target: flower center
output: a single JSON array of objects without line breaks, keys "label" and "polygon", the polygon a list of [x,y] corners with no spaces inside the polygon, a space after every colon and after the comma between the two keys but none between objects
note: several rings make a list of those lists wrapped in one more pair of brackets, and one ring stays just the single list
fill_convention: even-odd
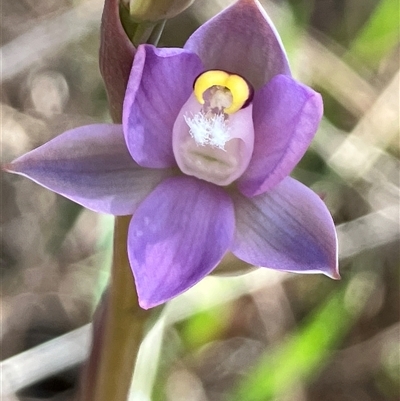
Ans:
[{"label": "flower center", "polygon": [[182,108],[174,125],[173,140],[173,147],[176,160],[180,168],[185,174],[192,175],[219,185],[228,185],[240,176],[246,168],[250,160],[253,149],[254,137],[251,102],[253,93],[253,89],[243,77],[223,71],[215,70],[209,70],[198,76],[194,82],[192,95]]},{"label": "flower center", "polygon": [[226,114],[232,114],[236,112],[246,105],[252,100],[253,90],[249,83],[241,76],[218,70],[210,70],[201,74],[195,79],[194,86],[194,93],[199,103],[203,105],[209,102],[211,107],[215,107],[221,110],[223,109]]}]

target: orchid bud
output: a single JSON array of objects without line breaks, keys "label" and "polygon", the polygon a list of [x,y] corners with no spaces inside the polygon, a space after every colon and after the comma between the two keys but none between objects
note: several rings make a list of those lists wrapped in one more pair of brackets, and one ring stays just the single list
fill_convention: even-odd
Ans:
[{"label": "orchid bud", "polygon": [[139,22],[145,22],[143,21],[154,22],[172,18],[179,14],[192,4],[195,0],[121,0],[123,5],[129,10],[131,18]]}]

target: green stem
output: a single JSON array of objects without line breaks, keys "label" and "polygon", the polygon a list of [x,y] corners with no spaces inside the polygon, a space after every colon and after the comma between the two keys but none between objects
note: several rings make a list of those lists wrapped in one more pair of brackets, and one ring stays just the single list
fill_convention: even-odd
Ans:
[{"label": "green stem", "polygon": [[153,30],[150,36],[147,41],[147,43],[152,44],[155,46],[157,46],[164,28],[165,26],[166,20],[163,20],[158,22],[154,25]]},{"label": "green stem", "polygon": [[147,43],[153,31],[155,24],[151,22],[143,22],[138,24],[132,38],[131,39],[132,43],[136,46],[143,43]]},{"label": "green stem", "polygon": [[125,31],[127,35],[130,39],[134,46],[138,46],[145,43],[150,44],[157,46],[166,22],[165,20],[157,21],[136,21],[132,19],[129,13],[129,10],[121,4],[119,9],[121,22]]},{"label": "green stem", "polygon": [[90,357],[87,368],[84,386],[80,395],[80,401],[126,401],[128,394],[139,347],[143,337],[144,328],[151,312],[139,308],[134,282],[127,257],[127,234],[130,216],[116,217],[114,244],[114,251],[110,286],[105,301],[105,306],[101,305],[98,316],[100,320],[94,327],[94,340]]}]

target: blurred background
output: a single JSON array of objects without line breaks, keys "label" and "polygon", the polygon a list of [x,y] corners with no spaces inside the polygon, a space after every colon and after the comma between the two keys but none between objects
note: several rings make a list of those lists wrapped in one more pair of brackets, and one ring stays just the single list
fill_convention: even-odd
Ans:
[{"label": "blurred background", "polygon": [[[276,25],[286,46],[294,76],[323,94],[326,115],[311,147],[292,175],[323,196],[339,229],[341,282],[319,276],[287,274],[261,269],[240,277],[224,278],[209,277],[166,307],[141,348],[130,401],[396,401],[400,398],[399,245],[399,5],[398,0],[267,0],[261,2]],[[89,212],[24,178],[1,173],[1,346],[3,401],[71,400],[81,365],[88,352],[91,317],[108,279],[114,218]],[[106,96],[98,68],[99,31],[102,0],[3,0],[1,24],[2,89],[1,96],[1,156],[4,163],[38,146],[67,129],[88,123],[109,121]],[[198,0],[187,11],[167,23],[159,46],[181,46],[197,27],[232,2],[223,0]]]}]

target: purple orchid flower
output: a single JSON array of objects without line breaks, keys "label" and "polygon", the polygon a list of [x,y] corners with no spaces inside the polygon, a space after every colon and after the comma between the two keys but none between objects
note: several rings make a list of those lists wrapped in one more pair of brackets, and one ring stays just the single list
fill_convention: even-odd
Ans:
[{"label": "purple orchid flower", "polygon": [[189,39],[183,49],[164,48],[142,45],[137,49],[126,92],[123,110],[123,124],[102,124],[85,126],[70,130],[7,165],[5,170],[22,175],[94,211],[119,215],[133,215],[128,232],[128,257],[135,278],[140,304],[145,309],[165,302],[190,288],[213,270],[228,250],[247,263],[285,271],[307,273],[322,273],[333,278],[339,278],[337,259],[337,238],[332,218],[321,198],[301,183],[288,176],[305,152],[315,134],[322,115],[322,101],[320,95],[291,77],[286,55],[275,28],[256,0],[240,0],[199,28]]}]

